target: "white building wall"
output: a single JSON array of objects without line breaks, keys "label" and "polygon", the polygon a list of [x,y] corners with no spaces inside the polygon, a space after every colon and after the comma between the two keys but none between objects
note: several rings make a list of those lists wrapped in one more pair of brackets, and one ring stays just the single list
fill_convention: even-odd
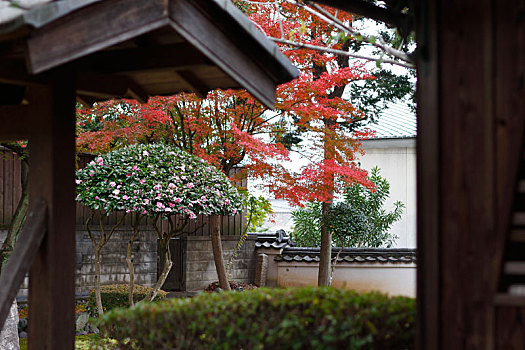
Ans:
[{"label": "white building wall", "polygon": [[387,200],[384,207],[388,212],[394,208],[393,203],[398,200],[404,203],[405,207],[401,219],[392,225],[391,232],[399,237],[394,247],[399,248],[416,248],[416,155],[415,138],[408,139],[376,139],[363,141],[363,147],[365,154],[359,158],[360,164],[363,169],[369,170],[376,166],[380,167],[380,173],[390,184],[390,196]]}]

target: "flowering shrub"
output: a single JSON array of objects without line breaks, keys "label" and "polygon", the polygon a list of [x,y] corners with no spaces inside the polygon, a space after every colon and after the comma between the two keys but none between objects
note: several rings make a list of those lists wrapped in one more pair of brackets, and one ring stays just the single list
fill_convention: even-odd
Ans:
[{"label": "flowering shrub", "polygon": [[82,204],[96,210],[102,210],[107,213],[115,211],[137,212],[149,216],[164,216],[174,214],[182,214],[194,220],[198,214],[209,215],[234,215],[241,207],[241,196],[225,175],[201,159],[172,147],[157,144],[153,145],[134,145],[113,151],[97,158],[81,170],[77,171],[77,200]]}]

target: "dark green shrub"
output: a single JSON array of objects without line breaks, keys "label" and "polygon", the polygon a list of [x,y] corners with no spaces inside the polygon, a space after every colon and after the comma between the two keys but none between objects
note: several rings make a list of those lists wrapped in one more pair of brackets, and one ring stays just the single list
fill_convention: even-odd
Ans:
[{"label": "dark green shrub", "polygon": [[270,289],[264,288],[241,292],[205,293],[190,299],[175,299],[153,304],[139,304],[133,308],[113,310],[102,317],[99,325],[104,334],[117,340],[122,348],[136,349],[382,349],[413,349],[415,334],[415,303],[413,299],[404,297],[390,297],[377,293],[358,294],[352,291],[339,290],[327,287],[321,288],[308,287],[295,289]]},{"label": "dark green shrub", "polygon": [[345,188],[344,198],[336,202],[328,211],[323,214],[321,202],[310,202],[303,208],[298,209],[292,212],[295,227],[292,232],[292,238],[299,246],[310,247],[318,247],[321,243],[321,227],[324,223],[326,228],[333,236],[334,246],[357,247],[378,247],[383,246],[390,248],[398,237],[389,232],[390,226],[401,218],[404,204],[398,201],[394,203],[394,209],[388,213],[383,207],[386,200],[390,194],[390,186],[387,180],[380,176],[379,168],[375,167],[371,171],[368,178],[375,186],[374,191],[359,184],[354,184]]},{"label": "dark green shrub", "polygon": [[[104,311],[108,311],[120,307],[129,307],[128,299],[129,285],[127,284],[116,284],[114,285],[106,285],[101,287],[101,297]],[[97,317],[98,315],[95,298],[95,289],[90,290],[88,299],[86,303],[86,308],[91,317]],[[133,301],[138,302],[148,295],[152,288],[138,285],[134,285]],[[161,290],[155,299],[156,301],[165,299],[167,294],[166,292]]]}]

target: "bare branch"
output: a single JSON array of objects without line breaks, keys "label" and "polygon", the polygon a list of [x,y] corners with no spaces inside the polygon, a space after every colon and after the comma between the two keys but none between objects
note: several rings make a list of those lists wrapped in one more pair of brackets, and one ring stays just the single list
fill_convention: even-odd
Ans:
[{"label": "bare branch", "polygon": [[396,65],[407,68],[415,68],[415,64],[397,61],[390,59],[382,59],[366,56],[350,53],[352,52],[345,51],[319,46],[301,43],[296,42],[277,38],[269,37],[270,40],[280,43],[296,47],[326,52],[350,57],[359,59],[363,59],[369,61],[379,61],[382,63]]},{"label": "bare branch", "polygon": [[[404,52],[393,48],[389,46],[383,41],[381,37],[376,38],[372,38],[346,25],[320,6],[308,0],[306,2],[310,7],[297,3],[292,0],[283,0],[290,3],[294,3],[309,12],[330,23],[341,30],[353,35],[358,38],[380,49],[384,52],[408,63],[413,63],[413,60]],[[311,10],[311,7],[318,11]]]}]

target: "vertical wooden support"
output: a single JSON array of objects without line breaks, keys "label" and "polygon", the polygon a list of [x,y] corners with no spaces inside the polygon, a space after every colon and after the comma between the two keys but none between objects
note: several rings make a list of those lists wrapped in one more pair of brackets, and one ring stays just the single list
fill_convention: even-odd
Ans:
[{"label": "vertical wooden support", "polygon": [[35,117],[35,131],[29,140],[30,154],[30,181],[29,186],[30,202],[39,197],[44,198],[48,204],[48,230],[41,247],[30,270],[29,291],[29,316],[31,320],[29,334],[29,349],[50,349],[57,350],[74,348],[74,313],[75,291],[74,283],[75,251],[74,153],[75,147],[75,91],[72,74],[62,71],[56,73],[50,86],[35,88],[29,98],[31,104],[37,104],[39,108],[39,115]]},{"label": "vertical wooden support", "polygon": [[417,278],[417,349],[433,350],[440,349],[439,325],[440,321],[439,264],[439,238],[440,232],[439,209],[439,150],[437,146],[439,142],[439,113],[437,97],[438,81],[438,61],[436,10],[435,1],[419,1],[416,11],[417,25],[418,55],[417,67],[418,71],[417,92],[418,101],[417,174],[417,209],[418,213],[417,230],[418,261]]},{"label": "vertical wooden support", "polygon": [[[497,71],[495,56],[513,54],[508,51],[496,49],[495,7],[514,8],[518,2],[510,0],[465,0],[458,2],[439,0],[421,1],[427,15],[420,16],[419,40],[421,53],[419,65],[419,78],[418,209],[419,282],[418,297],[419,349],[493,349],[495,318],[493,304],[497,275],[495,267],[501,252],[502,231],[497,229],[502,212],[498,202],[499,171],[497,140],[497,94],[509,95],[511,86],[498,84],[495,79]],[[507,39],[516,41],[512,35]],[[504,171],[510,170],[507,163]]]}]

